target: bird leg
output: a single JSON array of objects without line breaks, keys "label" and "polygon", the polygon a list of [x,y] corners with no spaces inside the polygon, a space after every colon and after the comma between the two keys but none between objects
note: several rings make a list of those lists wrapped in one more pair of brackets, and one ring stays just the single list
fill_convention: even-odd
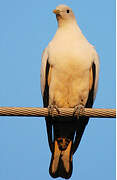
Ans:
[{"label": "bird leg", "polygon": [[54,117],[54,113],[53,115],[54,109],[56,110],[59,115],[60,113],[60,112],[57,106],[52,104],[48,106],[48,114],[53,117]]},{"label": "bird leg", "polygon": [[77,115],[76,116],[78,120],[81,112],[82,114],[84,111],[84,105],[82,104],[78,104],[80,105],[77,105],[74,107],[73,116]]}]

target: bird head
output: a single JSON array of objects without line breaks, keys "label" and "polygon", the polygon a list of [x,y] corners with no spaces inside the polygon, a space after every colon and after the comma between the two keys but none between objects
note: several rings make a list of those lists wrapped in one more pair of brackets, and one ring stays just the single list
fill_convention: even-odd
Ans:
[{"label": "bird head", "polygon": [[74,13],[73,13],[71,8],[65,5],[59,5],[59,7],[58,5],[54,11],[53,9],[53,13],[57,14],[56,15],[57,21],[58,21],[58,25],[64,24],[69,22],[73,22],[75,20],[76,22],[75,18]]}]

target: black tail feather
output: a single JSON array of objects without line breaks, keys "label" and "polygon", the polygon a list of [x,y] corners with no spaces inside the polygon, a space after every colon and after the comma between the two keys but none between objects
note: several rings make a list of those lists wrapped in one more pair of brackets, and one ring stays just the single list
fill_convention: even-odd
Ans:
[{"label": "black tail feather", "polygon": [[55,150],[53,155],[52,153],[52,155],[49,171],[50,175],[54,178],[61,177],[67,179],[69,179],[71,177],[72,173],[73,166],[72,163],[72,159],[71,148],[72,142],[70,142],[67,148],[66,149],[66,150],[61,151],[59,148],[58,144],[59,143],[55,142]]},{"label": "black tail feather", "polygon": [[54,178],[61,177],[67,179],[69,179],[71,177],[72,173],[73,166],[72,161],[69,161],[69,167],[70,165],[69,170],[68,172],[67,172],[64,166],[61,156],[60,156],[58,164],[58,167],[56,171],[54,172],[52,171],[53,157],[52,157],[49,170],[50,175]]}]

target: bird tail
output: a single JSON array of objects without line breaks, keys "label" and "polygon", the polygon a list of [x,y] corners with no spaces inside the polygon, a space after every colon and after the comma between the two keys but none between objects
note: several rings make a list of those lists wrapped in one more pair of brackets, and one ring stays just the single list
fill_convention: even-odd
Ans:
[{"label": "bird tail", "polygon": [[57,138],[54,142],[54,153],[53,151],[52,155],[49,171],[50,175],[54,178],[61,177],[67,179],[69,179],[71,177],[72,171],[72,156],[71,152],[72,140],[65,138]]}]

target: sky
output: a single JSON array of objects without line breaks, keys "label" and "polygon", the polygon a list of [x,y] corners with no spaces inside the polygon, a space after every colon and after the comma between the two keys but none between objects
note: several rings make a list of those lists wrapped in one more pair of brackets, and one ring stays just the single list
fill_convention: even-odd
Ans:
[{"label": "sky", "polygon": [[[106,0],[78,0],[80,1],[72,0],[53,0],[49,1],[29,0],[22,0],[18,1],[14,0],[5,0],[0,2],[0,106],[29,107],[43,107],[40,86],[40,75],[41,55],[44,49],[53,37],[57,29],[57,24],[55,16],[52,12],[58,4],[65,4],[71,7],[75,14],[78,24],[88,41],[95,46],[100,58],[100,70],[98,91],[95,102],[93,107],[98,108],[115,108],[115,0],[108,1]],[[48,171],[51,155],[47,140],[46,128],[44,118],[32,117],[6,117],[0,116],[0,180],[36,180],[45,179],[52,180]],[[90,179],[100,180],[104,179],[109,180],[115,180],[115,119],[100,118],[91,118],[88,124],[78,149],[73,158],[73,173],[70,179],[73,180],[79,179],[80,180]]]}]

